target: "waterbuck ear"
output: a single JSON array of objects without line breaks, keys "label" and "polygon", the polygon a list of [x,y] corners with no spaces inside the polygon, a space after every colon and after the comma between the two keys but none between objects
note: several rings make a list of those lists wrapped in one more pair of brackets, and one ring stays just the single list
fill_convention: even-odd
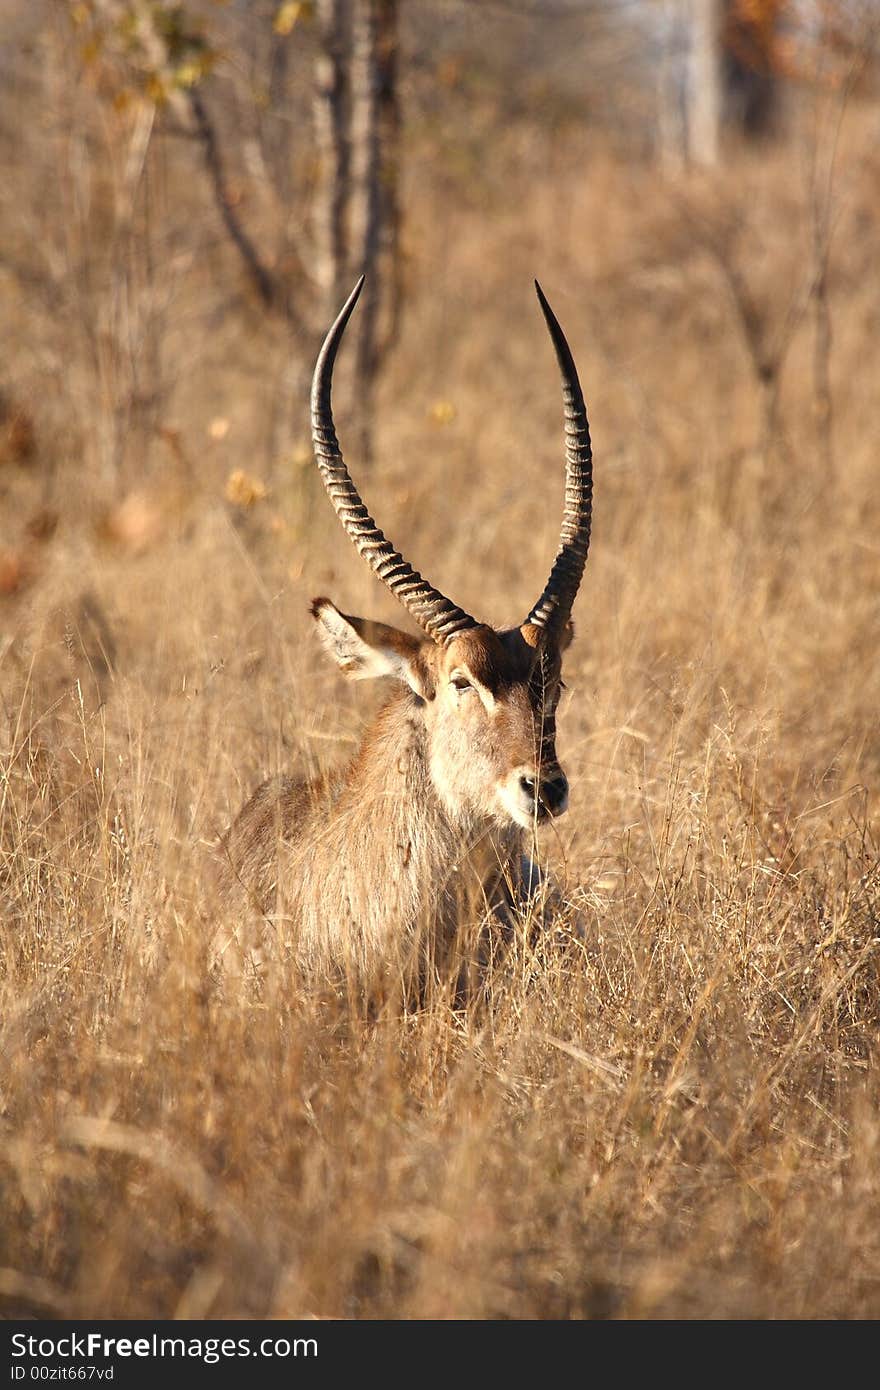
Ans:
[{"label": "waterbuck ear", "polygon": [[[527,645],[535,649],[546,639],[546,629],[527,623],[520,628],[520,632]],[[564,652],[570,645],[573,639],[574,631],[573,623],[569,617],[558,636],[558,647],[560,653]]]},{"label": "waterbuck ear", "polygon": [[321,597],[313,600],[311,609],[322,644],[346,675],[353,680],[391,676],[408,684],[413,691],[424,699],[434,698],[434,682],[423,641],[388,625],[342,614],[329,599]]}]

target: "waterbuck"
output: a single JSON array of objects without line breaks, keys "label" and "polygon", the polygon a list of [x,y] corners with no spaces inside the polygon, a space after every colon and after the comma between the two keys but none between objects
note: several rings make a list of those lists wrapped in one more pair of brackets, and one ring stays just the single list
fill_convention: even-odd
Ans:
[{"label": "waterbuck", "polygon": [[360,280],[330,329],[316,362],[311,395],[312,433],[317,466],[342,526],[364,559],[422,630],[423,636],[343,613],[327,597],[315,598],[311,610],[322,645],[349,678],[392,677],[397,686],[363,738],[352,763],[310,782],[283,777],[265,782],[248,801],[220,843],[228,881],[242,885],[276,944],[309,970],[345,971],[362,979],[442,960],[470,922],[513,924],[539,880],[524,848],[535,827],[566,811],[569,785],[555,754],[555,717],[561,686],[561,657],[571,638],[570,612],[583,574],[590,537],[592,480],[589,426],[575,366],[564,335],[537,282],[536,289],[562,374],[565,422],[565,500],[559,549],[543,592],[521,624],[498,631],[475,620],[416,572],[376,526],[348,472],[337,440],[331,410],[331,380],[336,354],[364,281]]}]

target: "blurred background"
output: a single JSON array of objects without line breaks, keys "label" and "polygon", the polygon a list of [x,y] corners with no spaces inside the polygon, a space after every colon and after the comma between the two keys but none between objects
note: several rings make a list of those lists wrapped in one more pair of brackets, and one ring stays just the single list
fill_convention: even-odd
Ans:
[{"label": "blurred background", "polygon": [[[0,1173],[5,1174],[0,1293],[21,1311],[140,1316],[224,1312],[394,1316],[877,1315],[880,1280],[880,1130],[878,1126],[880,699],[880,490],[877,486],[880,155],[880,4],[873,0],[0,0],[0,1014]],[[322,336],[361,270],[368,280],[337,364],[334,401],[343,451],[378,523],[415,566],[471,613],[501,625],[520,621],[541,590],[557,545],[564,475],[559,377],[532,287],[538,277],[569,338],[586,395],[596,456],[593,540],[566,665],[557,747],[572,787],[571,808],[541,846],[564,895],[589,928],[579,955],[553,935],[497,989],[489,1023],[440,1009],[359,1029],[286,983],[219,980],[210,971],[211,891],[205,851],[266,774],[320,770],[351,755],[381,691],[348,686],[322,664],[306,613],[310,596],[326,592],[343,610],[401,623],[402,615],[344,538],[318,479],[309,444],[308,383]]]},{"label": "blurred background", "polygon": [[358,273],[369,276],[342,370],[352,462],[418,492],[427,480],[397,448],[381,449],[384,421],[406,402],[407,453],[433,431],[443,435],[446,482],[431,498],[436,522],[450,523],[449,498],[487,474],[489,511],[500,504],[497,481],[481,450],[486,421],[516,411],[517,476],[532,491],[534,441],[553,418],[543,409],[552,373],[531,298],[531,276],[543,278],[580,357],[600,450],[603,490],[681,468],[704,473],[706,449],[723,460],[790,447],[835,466],[835,418],[865,410],[854,375],[856,320],[875,312],[872,227],[877,185],[877,6],[870,0],[454,0],[192,0],[171,4],[148,0],[4,0],[0,291],[9,346],[0,379],[5,510],[0,590],[12,597],[36,578],[60,520],[135,551],[160,543],[194,499],[254,509],[271,486],[276,524],[301,522],[313,494],[305,403],[317,343]]}]

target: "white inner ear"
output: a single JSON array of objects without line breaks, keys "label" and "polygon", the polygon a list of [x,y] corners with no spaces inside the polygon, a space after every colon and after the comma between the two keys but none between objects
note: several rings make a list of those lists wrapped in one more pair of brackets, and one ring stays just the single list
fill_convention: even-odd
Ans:
[{"label": "white inner ear", "polygon": [[326,603],[315,614],[318,633],[325,648],[348,677],[357,680],[391,676],[408,684],[416,693],[421,694],[421,688],[414,676],[409,658],[386,645],[372,645],[365,641],[350,622],[332,604]]}]

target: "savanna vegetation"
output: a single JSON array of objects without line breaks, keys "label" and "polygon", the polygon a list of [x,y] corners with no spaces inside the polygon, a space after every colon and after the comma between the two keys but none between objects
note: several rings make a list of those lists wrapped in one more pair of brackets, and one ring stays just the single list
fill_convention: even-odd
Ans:
[{"label": "savanna vegetation", "polygon": [[[755,143],[728,130],[715,165],[671,167],[656,156],[642,109],[616,120],[613,59],[595,69],[576,14],[561,16],[558,43],[525,7],[401,3],[395,305],[365,400],[352,353],[340,356],[337,420],[351,467],[380,523],[415,564],[471,611],[498,624],[521,620],[548,573],[561,515],[562,439],[558,376],[532,290],[538,275],[573,345],[590,413],[595,455],[594,536],[567,660],[557,748],[571,784],[571,809],[539,843],[563,898],[557,923],[514,942],[484,997],[465,1008],[439,990],[421,1008],[363,1011],[284,972],[218,969],[211,847],[247,794],[271,771],[316,772],[351,755],[382,690],[345,684],[320,655],[306,612],[311,595],[328,592],[346,611],[403,621],[342,534],[313,469],[305,391],[332,277],[307,282],[318,169],[309,130],[315,18],[307,5],[186,5],[177,20],[207,26],[164,91],[159,59],[98,31],[101,5],[4,1],[0,91],[0,307],[0,1243],[0,1306],[6,1315],[138,1317],[874,1317],[880,1314],[880,868],[880,494],[876,480],[880,113],[871,48],[837,49],[826,71],[786,77],[779,126]],[[264,296],[229,216],[290,302]],[[192,111],[198,91],[223,161],[222,186]]]}]

